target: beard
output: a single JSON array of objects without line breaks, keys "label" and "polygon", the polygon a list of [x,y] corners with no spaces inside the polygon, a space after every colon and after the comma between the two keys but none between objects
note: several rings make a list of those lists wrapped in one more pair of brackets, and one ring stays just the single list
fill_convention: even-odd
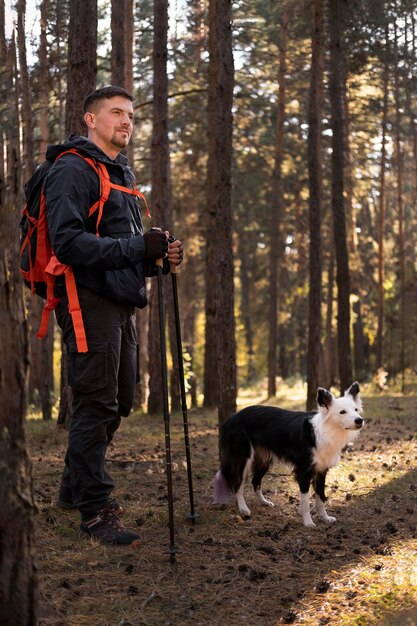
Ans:
[{"label": "beard", "polygon": [[130,139],[130,137],[129,133],[123,133],[119,131],[115,131],[112,137],[111,142],[116,147],[121,149],[125,148],[128,144]]}]

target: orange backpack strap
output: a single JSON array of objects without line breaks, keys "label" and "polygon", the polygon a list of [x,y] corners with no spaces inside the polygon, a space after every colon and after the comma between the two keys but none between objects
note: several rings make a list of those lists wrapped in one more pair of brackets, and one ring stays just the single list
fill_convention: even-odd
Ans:
[{"label": "orange backpack strap", "polygon": [[47,288],[47,300],[42,313],[41,322],[37,337],[42,338],[46,336],[48,329],[50,313],[55,309],[61,298],[54,297],[55,277],[65,275],[66,289],[68,297],[68,306],[72,320],[78,352],[88,352],[88,348],[84,326],[78,296],[73,270],[69,265],[65,265],[59,262],[53,254],[45,270]]}]

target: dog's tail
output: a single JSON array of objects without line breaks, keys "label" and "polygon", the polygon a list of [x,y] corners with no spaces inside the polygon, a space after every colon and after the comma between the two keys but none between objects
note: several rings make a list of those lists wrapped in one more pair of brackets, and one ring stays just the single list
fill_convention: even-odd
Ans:
[{"label": "dog's tail", "polygon": [[213,485],[214,489],[213,504],[227,504],[230,498],[233,494],[227,482],[222,473],[221,469],[219,469],[216,474],[214,478]]},{"label": "dog's tail", "polygon": [[244,479],[247,464],[251,457],[253,451],[249,438],[245,429],[239,420],[239,414],[235,414],[226,420],[222,427],[220,435],[220,448],[221,466],[214,479],[214,504],[227,504],[231,496],[237,493]]}]

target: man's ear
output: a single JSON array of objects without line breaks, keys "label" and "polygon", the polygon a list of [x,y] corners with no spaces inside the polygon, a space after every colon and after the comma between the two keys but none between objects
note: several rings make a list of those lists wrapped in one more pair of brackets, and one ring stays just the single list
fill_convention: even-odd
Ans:
[{"label": "man's ear", "polygon": [[319,406],[323,406],[327,409],[330,407],[334,400],[334,396],[327,390],[323,388],[319,387],[317,391],[317,402]]},{"label": "man's ear", "polygon": [[96,128],[95,127],[94,113],[90,112],[86,112],[84,115],[84,121],[87,127],[87,128],[92,129]]}]

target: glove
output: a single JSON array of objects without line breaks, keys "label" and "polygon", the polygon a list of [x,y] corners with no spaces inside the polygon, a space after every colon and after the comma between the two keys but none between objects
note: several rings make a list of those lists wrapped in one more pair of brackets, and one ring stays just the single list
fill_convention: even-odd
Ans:
[{"label": "glove", "polygon": [[159,230],[152,230],[147,231],[143,236],[145,244],[145,259],[148,260],[162,258],[164,258],[167,253],[168,249],[168,242],[165,233]]}]

